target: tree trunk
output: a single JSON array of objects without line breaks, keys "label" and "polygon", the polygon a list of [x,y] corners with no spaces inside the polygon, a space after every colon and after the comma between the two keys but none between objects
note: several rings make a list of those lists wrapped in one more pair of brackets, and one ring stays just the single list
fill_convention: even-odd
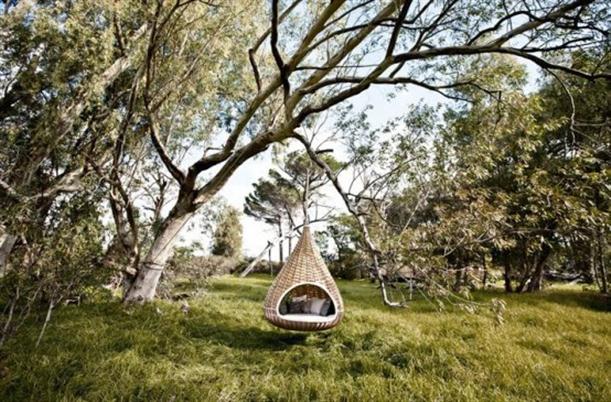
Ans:
[{"label": "tree trunk", "polygon": [[527,289],[528,292],[532,292],[536,291],[541,290],[542,287],[543,269],[548,258],[551,252],[551,248],[548,244],[544,244],[539,259],[535,265],[535,269],[531,276]]},{"label": "tree trunk", "polygon": [[282,223],[280,220],[278,224],[278,229],[280,240],[278,245],[279,249],[279,261],[281,265],[283,262],[283,232]]},{"label": "tree trunk", "polygon": [[597,266],[595,252],[596,254],[596,249],[594,245],[590,243],[589,246],[589,256],[588,261],[590,274],[592,278],[593,283],[597,286],[602,290],[602,284],[600,280],[599,275],[597,271]]},{"label": "tree trunk", "polygon": [[114,288],[125,285],[129,286],[137,272],[139,261],[139,241],[134,235],[138,228],[129,224],[129,219],[125,219],[124,214],[124,209],[116,199],[112,195],[109,199],[115,225],[116,233],[105,254],[103,262],[104,266],[115,271],[117,275],[112,279],[110,285]]},{"label": "tree trunk", "polygon": [[530,277],[531,270],[532,266],[529,263],[527,251],[523,248],[526,246],[522,245],[523,249],[520,252],[519,258],[520,276],[518,283],[515,289],[516,292],[519,293],[523,292]]},{"label": "tree trunk", "polygon": [[484,254],[482,254],[482,265],[483,273],[482,284],[482,288],[485,289],[487,284],[488,274],[488,272],[486,262],[486,255]]},{"label": "tree trunk", "polygon": [[455,274],[455,281],[453,286],[453,290],[456,291],[460,290],[464,282],[463,278],[463,274],[464,268],[457,268]]},{"label": "tree trunk", "polygon": [[128,302],[143,302],[152,300],[155,297],[156,289],[164,267],[167,261],[171,256],[178,237],[181,230],[192,215],[192,212],[177,211],[170,214],[158,232],[151,247],[146,256],[140,264],[136,277],[126,294],[124,300]]},{"label": "tree trunk", "polygon": [[5,267],[8,263],[8,259],[14,245],[18,237],[10,234],[6,233],[0,237],[0,276],[4,275],[5,271]]},{"label": "tree trunk", "polygon": [[608,293],[608,282],[606,265],[605,261],[606,251],[606,242],[602,235],[600,229],[597,234],[598,257],[599,261],[598,262],[601,281],[601,293],[606,294]]},{"label": "tree trunk", "polygon": [[504,283],[505,291],[508,293],[512,293],[513,289],[511,281],[511,266],[509,261],[507,257],[505,257],[504,266],[505,270],[504,271]]}]

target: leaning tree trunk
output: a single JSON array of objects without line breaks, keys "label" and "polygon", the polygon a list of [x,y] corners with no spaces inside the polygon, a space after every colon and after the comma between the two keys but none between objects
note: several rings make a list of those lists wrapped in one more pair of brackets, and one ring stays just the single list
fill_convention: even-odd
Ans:
[{"label": "leaning tree trunk", "polygon": [[[312,148],[308,141],[303,137],[295,134],[295,138],[302,142],[311,160],[315,162],[324,172],[342,198],[346,207],[356,220],[362,233],[365,245],[372,259],[372,273],[379,282],[383,301],[387,306],[394,307],[402,307],[401,303],[391,301],[386,286],[386,280],[380,268],[379,259],[381,252],[371,238],[364,216],[351,201],[341,185],[336,174],[333,171],[320,157]],[[307,211],[305,214],[307,219]]]},{"label": "leaning tree trunk", "polygon": [[165,264],[172,255],[175,243],[176,243],[181,230],[192,216],[192,212],[180,211],[175,210],[167,218],[157,234],[150,249],[145,257],[139,265],[138,272],[134,281],[126,293],[125,298],[125,302],[142,302],[152,300],[155,296],[156,290]]},{"label": "leaning tree trunk", "polygon": [[596,232],[596,238],[597,242],[596,246],[592,246],[593,253],[596,248],[597,250],[597,256],[598,261],[593,264],[598,266],[598,271],[600,279],[600,287],[601,293],[606,294],[608,293],[608,283],[606,261],[606,240],[603,236],[600,229]]},{"label": "leaning tree trunk", "polygon": [[18,237],[10,234],[6,233],[0,236],[0,276],[4,275],[5,269],[5,265],[7,265],[9,256],[14,245]]},{"label": "leaning tree trunk", "polygon": [[533,292],[541,290],[542,287],[543,273],[546,262],[551,252],[551,247],[544,243],[543,249],[540,254],[539,259],[535,265],[535,269],[530,279],[527,289],[528,292]]}]

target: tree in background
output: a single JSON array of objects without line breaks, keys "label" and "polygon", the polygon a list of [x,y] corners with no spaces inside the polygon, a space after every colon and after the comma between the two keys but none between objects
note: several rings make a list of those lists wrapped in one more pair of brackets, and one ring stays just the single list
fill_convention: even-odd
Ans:
[{"label": "tree in background", "polygon": [[[305,220],[305,215],[309,214],[311,209],[316,209],[312,220],[325,220],[326,214],[320,213],[319,209],[327,209],[322,202],[324,195],[321,190],[329,181],[322,169],[311,160],[305,152],[299,151],[293,151],[285,156],[278,164],[279,171],[273,173],[279,183],[283,183],[284,186],[292,189],[298,196],[302,212]],[[326,152],[331,150],[320,150],[321,157],[325,162],[333,171],[340,171],[344,166],[340,163],[331,155]],[[293,219],[291,223],[294,228],[295,224]]]},{"label": "tree in background", "polygon": [[278,239],[278,257],[280,262],[284,261],[283,250],[283,240],[285,236],[285,226],[289,226],[300,207],[298,195],[285,181],[280,179],[278,172],[273,169],[269,171],[269,179],[263,178],[253,184],[254,190],[246,197],[244,207],[244,213],[256,219],[271,225],[275,228]]},{"label": "tree in background", "polygon": [[317,240],[323,256],[328,262],[329,269],[334,277],[349,279],[361,278],[364,274],[369,276],[369,260],[362,239],[362,235],[352,216],[344,213],[332,217],[324,231],[317,233]]},{"label": "tree in background", "polygon": [[[20,2],[2,17],[0,22],[1,48],[0,80],[4,89],[0,101],[0,147],[3,151],[0,155],[0,222],[6,226],[8,238],[17,237],[16,265],[29,258],[26,245],[42,241],[40,235],[51,212],[60,206],[70,208],[69,201],[77,191],[81,192],[75,202],[87,194],[94,194],[99,183],[93,176],[93,166],[104,165],[112,158],[113,144],[118,135],[120,118],[116,112],[125,107],[137,51],[137,43],[142,40],[146,30],[146,24],[137,13],[123,13],[124,9],[107,3],[85,1],[80,3],[62,2],[51,4]],[[121,49],[114,45],[112,23],[100,23],[96,16],[105,16],[111,21],[114,12],[116,26],[121,26]]]},{"label": "tree in background", "polygon": [[[277,236],[275,240],[269,241],[266,247],[243,271],[241,276],[246,276],[264,256],[266,252],[270,253],[271,261],[271,248],[278,242],[279,262],[283,262],[284,258],[283,245],[284,239],[288,238],[289,253],[292,249],[292,237],[306,224],[306,214],[308,223],[325,221],[331,216],[332,209],[322,204],[323,195],[321,191],[323,187],[328,181],[325,173],[302,152],[293,151],[276,159],[276,169],[270,169],[267,179],[260,179],[258,183],[254,184],[255,190],[246,197],[244,209],[245,213],[267,223],[274,225],[277,229]],[[324,160],[335,169],[339,170],[342,166],[331,155],[323,155]],[[311,209],[314,209],[314,214],[310,217]],[[303,222],[297,221],[300,216]]]},{"label": "tree in background", "polygon": [[[605,263],[605,239],[608,234],[609,210],[609,194],[605,184],[609,174],[604,167],[609,159],[608,122],[605,122],[607,82],[587,83],[570,79],[565,75],[552,73],[543,81],[540,90],[533,94],[525,94],[518,85],[503,93],[502,103],[476,102],[468,111],[449,116],[447,136],[454,153],[456,175],[450,198],[445,202],[438,202],[439,228],[448,225],[448,235],[470,230],[472,235],[455,252],[464,254],[459,268],[478,263],[484,251],[496,265],[503,267],[506,291],[539,291],[546,275],[557,275],[588,280],[596,279],[603,293],[607,279]],[[574,65],[586,65],[589,57],[582,52],[571,55]],[[475,221],[467,226],[471,216]]]},{"label": "tree in background", "polygon": [[[353,247],[368,250],[368,240],[375,248],[375,256],[384,274],[405,269],[418,274],[435,290],[449,289],[464,290],[472,284],[472,273],[477,268],[487,273],[487,261],[504,272],[505,289],[510,292],[536,291],[541,289],[545,275],[577,273],[582,279],[594,278],[604,293],[607,279],[606,265],[609,212],[608,171],[605,167],[609,159],[608,124],[606,117],[607,82],[566,81],[566,77],[549,76],[535,93],[525,93],[525,68],[506,57],[486,57],[465,70],[464,76],[476,75],[485,86],[493,84],[498,94],[457,90],[453,95],[460,101],[446,110],[442,117],[438,111],[422,108],[412,110],[404,126],[374,131],[368,136],[374,138],[386,132],[393,137],[387,147],[380,140],[358,145],[370,174],[362,181],[361,192],[341,191],[362,235]],[[351,226],[333,225],[332,238],[353,239]],[[584,62],[585,54],[572,55],[577,66]],[[355,157],[352,167],[357,169],[363,164]],[[398,162],[407,160],[408,155],[412,158],[404,167]]]},{"label": "tree in background", "polygon": [[230,258],[238,258],[241,256],[242,248],[242,226],[240,220],[240,213],[235,207],[227,206],[220,216],[213,234],[211,251],[213,255],[222,256]]}]

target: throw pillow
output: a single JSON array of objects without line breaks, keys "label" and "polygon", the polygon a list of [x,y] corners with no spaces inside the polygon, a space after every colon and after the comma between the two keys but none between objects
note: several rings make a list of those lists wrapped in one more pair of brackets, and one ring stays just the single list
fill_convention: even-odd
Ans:
[{"label": "throw pillow", "polygon": [[303,301],[292,301],[289,305],[288,309],[288,313],[291,314],[300,314],[304,312],[305,302]]},{"label": "throw pillow", "polygon": [[322,308],[325,301],[324,299],[317,298],[313,298],[308,301],[306,309],[306,312],[310,314],[320,315],[321,309]]},{"label": "throw pillow", "polygon": [[291,301],[294,302],[305,302],[307,299],[307,295],[300,295],[302,296],[297,296],[292,298]]},{"label": "throw pillow", "polygon": [[321,307],[320,312],[319,314],[322,316],[327,316],[329,312],[329,310],[331,306],[331,301],[327,299],[326,301],[325,299]]}]

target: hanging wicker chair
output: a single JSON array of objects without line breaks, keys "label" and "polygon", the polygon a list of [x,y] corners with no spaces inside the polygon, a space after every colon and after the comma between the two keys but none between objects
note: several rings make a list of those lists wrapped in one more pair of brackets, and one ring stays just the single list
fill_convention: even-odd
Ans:
[{"label": "hanging wicker chair", "polygon": [[[308,226],[305,226],[299,241],[283,267],[273,282],[269,290],[264,304],[265,318],[272,324],[284,329],[300,331],[318,331],[332,328],[339,324],[344,314],[344,309],[342,297],[313,240]],[[328,315],[324,316],[311,314],[281,314],[280,305],[287,296],[298,297],[304,295],[309,298],[313,297],[330,300],[331,304]]]}]

